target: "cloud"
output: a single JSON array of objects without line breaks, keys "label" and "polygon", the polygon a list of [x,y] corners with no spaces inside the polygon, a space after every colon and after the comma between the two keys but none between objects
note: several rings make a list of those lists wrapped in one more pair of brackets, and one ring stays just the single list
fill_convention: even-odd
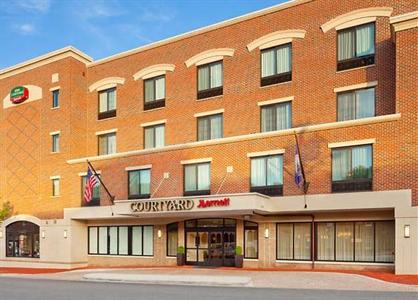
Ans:
[{"label": "cloud", "polygon": [[27,11],[34,12],[44,13],[48,12],[51,4],[51,0],[18,0],[14,2],[16,6]]},{"label": "cloud", "polygon": [[20,34],[27,35],[34,33],[36,30],[35,26],[33,24],[25,23],[27,24],[22,24],[17,26],[17,30]]},{"label": "cloud", "polygon": [[169,22],[174,19],[176,13],[172,12],[168,12],[154,11],[148,9],[144,9],[142,14],[139,16],[139,20],[143,22],[165,22],[163,23]]},{"label": "cloud", "polygon": [[85,1],[78,1],[73,4],[74,13],[79,17],[84,20],[113,17],[120,16],[126,13],[123,9],[118,0],[113,0],[104,1],[100,0],[91,0],[87,2]]}]

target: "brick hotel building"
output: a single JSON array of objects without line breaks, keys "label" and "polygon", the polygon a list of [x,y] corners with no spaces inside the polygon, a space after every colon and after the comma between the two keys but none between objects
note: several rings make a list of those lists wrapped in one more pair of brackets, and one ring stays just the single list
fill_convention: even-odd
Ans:
[{"label": "brick hotel building", "polygon": [[[298,0],[278,5],[95,61],[74,47],[66,47],[0,71],[0,140],[0,202],[11,202],[14,214],[0,225],[0,266],[54,268],[72,268],[90,266],[176,266],[178,248],[184,247],[186,265],[235,266],[236,249],[242,248],[243,266],[250,268],[311,268],[389,269],[399,274],[418,274],[417,122],[418,12],[415,0],[338,1],[324,0]],[[88,159],[114,198],[113,204],[102,184],[94,188],[93,200],[87,204],[83,198]],[[308,189],[306,194],[294,183],[296,134]]]}]

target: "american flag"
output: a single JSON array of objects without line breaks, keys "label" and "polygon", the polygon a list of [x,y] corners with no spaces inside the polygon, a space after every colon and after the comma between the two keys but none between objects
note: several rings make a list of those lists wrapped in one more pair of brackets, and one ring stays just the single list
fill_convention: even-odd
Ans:
[{"label": "american flag", "polygon": [[93,190],[94,188],[98,183],[96,176],[93,173],[89,165],[86,178],[86,181],[84,193],[84,200],[88,203],[92,200],[93,196]]}]

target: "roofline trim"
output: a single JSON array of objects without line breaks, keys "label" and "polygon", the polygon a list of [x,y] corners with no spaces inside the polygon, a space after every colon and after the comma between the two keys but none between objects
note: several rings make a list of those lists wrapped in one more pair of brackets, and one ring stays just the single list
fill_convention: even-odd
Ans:
[{"label": "roofline trim", "polygon": [[53,51],[17,64],[0,70],[0,79],[1,79],[21,73],[50,63],[64,58],[71,57],[76,59],[85,64],[87,64],[93,61],[91,57],[79,50],[72,46],[68,46],[63,48]]},{"label": "roofline trim", "polygon": [[253,12],[229,19],[210,25],[203,27],[161,40],[129,50],[106,57],[87,64],[87,67],[92,67],[103,63],[121,58],[158,47],[177,41],[198,35],[207,32],[221,28],[265,15],[296,6],[306,3],[312,2],[314,0],[290,0],[290,1],[282,3],[269,7]]}]

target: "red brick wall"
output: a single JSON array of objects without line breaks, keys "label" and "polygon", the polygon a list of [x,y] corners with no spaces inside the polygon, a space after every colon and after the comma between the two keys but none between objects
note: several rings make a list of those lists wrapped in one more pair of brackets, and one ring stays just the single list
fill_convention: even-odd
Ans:
[{"label": "red brick wall", "polygon": [[[196,142],[196,122],[195,113],[224,108],[224,137],[228,137],[260,132],[260,110],[256,102],[292,95],[293,127],[336,121],[336,97],[333,88],[378,80],[376,110],[377,116],[399,112],[403,115],[400,120],[376,124],[306,133],[300,135],[300,144],[311,193],[331,193],[331,153],[327,146],[329,142],[376,138],[376,143],[373,148],[373,190],[413,189],[413,205],[418,205],[416,175],[416,81],[416,29],[398,33],[394,45],[388,17],[378,17],[376,24],[376,64],[366,68],[336,73],[336,31],[322,32],[320,26],[334,17],[360,8],[389,6],[394,8],[392,16],[412,11],[415,4],[413,0],[391,1],[339,1],[338,6],[332,1],[318,0],[249,20],[128,56],[86,68],[83,64],[71,58],[50,64],[0,81],[0,95],[6,95],[14,85],[33,84],[43,87],[44,99],[12,109],[17,113],[30,108],[35,111],[29,122],[40,128],[33,135],[35,148],[31,164],[10,155],[13,138],[8,135],[15,126],[25,126],[20,119],[12,126],[10,121],[11,109],[0,112],[2,149],[1,156],[0,186],[2,201],[11,200],[17,212],[32,214],[42,217],[60,217],[64,207],[80,206],[80,177],[76,174],[86,170],[86,164],[68,165],[65,160],[98,154],[96,131],[117,128],[117,152],[143,149],[143,131],[139,124],[166,118],[166,145]],[[294,137],[289,135],[271,138],[252,140],[94,162],[96,168],[101,170],[103,178],[118,199],[127,199],[127,181],[126,166],[152,164],[152,179],[153,191],[166,171],[172,175],[161,186],[155,197],[182,195],[183,184],[181,160],[206,157],[212,157],[212,193],[216,192],[226,172],[226,166],[232,165],[235,171],[228,176],[220,192],[249,192],[249,160],[245,153],[284,148],[284,195],[300,194],[293,182]],[[303,29],[307,31],[305,38],[293,40],[293,80],[288,83],[260,88],[260,53],[258,49],[248,52],[245,45],[270,32],[287,29]],[[186,68],[184,61],[196,54],[212,48],[232,48],[236,50],[234,56],[224,58],[224,96],[196,102],[196,66]],[[176,68],[166,76],[166,108],[143,112],[143,82],[133,80],[132,76],[140,69],[159,63],[175,64]],[[97,92],[88,92],[87,87],[98,80],[116,76],[126,78],[125,84],[117,86],[117,118],[97,121]],[[50,110],[50,87],[61,85],[61,108],[55,111]],[[61,130],[61,154],[50,154],[50,131]],[[50,175],[61,175],[62,197],[51,198]],[[14,178],[29,176],[31,192]],[[51,73],[60,73],[60,83],[51,84]],[[18,141],[19,147],[25,147],[25,141]]]}]

